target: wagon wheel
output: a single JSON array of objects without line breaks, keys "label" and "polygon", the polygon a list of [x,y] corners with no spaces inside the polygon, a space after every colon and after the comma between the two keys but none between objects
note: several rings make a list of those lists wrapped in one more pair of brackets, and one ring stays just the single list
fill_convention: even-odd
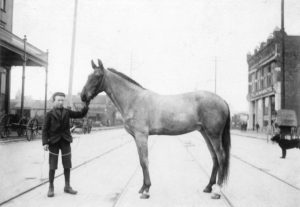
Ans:
[{"label": "wagon wheel", "polygon": [[27,135],[26,134],[26,126],[27,122],[26,118],[21,118],[18,123],[18,125],[17,130],[16,130],[19,137]]},{"label": "wagon wheel", "polygon": [[36,137],[38,133],[39,128],[38,121],[36,118],[33,118],[29,120],[27,124],[26,131],[27,140],[29,141]]},{"label": "wagon wheel", "polygon": [[3,116],[2,117],[0,121],[0,136],[1,138],[5,138],[9,136],[10,134],[10,116],[7,114]]},{"label": "wagon wheel", "polygon": [[92,123],[91,121],[88,125],[88,133],[90,133],[92,128]]},{"label": "wagon wheel", "polygon": [[85,126],[83,126],[82,129],[83,134],[86,134],[87,132],[87,127]]}]

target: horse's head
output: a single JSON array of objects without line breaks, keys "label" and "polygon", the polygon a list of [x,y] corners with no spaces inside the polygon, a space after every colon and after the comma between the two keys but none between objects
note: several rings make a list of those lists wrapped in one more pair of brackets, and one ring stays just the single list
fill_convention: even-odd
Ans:
[{"label": "horse's head", "polygon": [[88,76],[88,79],[85,85],[82,90],[81,95],[81,100],[84,102],[89,103],[96,95],[100,93],[104,90],[103,85],[105,73],[104,68],[102,63],[98,58],[98,67],[93,61],[93,59],[91,62],[93,70],[94,69],[93,73]]}]

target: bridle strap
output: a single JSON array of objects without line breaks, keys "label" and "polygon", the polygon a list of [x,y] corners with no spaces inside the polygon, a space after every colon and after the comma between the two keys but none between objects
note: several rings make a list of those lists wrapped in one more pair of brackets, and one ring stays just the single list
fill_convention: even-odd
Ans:
[{"label": "bridle strap", "polygon": [[[99,87],[99,90],[102,89],[102,88],[104,84],[106,76],[105,78],[106,75],[105,72],[106,74],[105,69],[103,69],[103,77]],[[96,70],[101,70],[99,69],[98,69]]]}]

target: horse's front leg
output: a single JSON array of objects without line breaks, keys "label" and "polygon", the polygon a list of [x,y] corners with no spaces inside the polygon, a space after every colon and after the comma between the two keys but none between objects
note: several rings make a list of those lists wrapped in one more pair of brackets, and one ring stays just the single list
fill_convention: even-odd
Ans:
[{"label": "horse's front leg", "polygon": [[147,134],[139,133],[135,133],[135,141],[137,146],[138,154],[139,154],[140,164],[142,168],[143,174],[143,184],[140,190],[139,189],[139,193],[143,194],[141,196],[141,198],[146,199],[150,197],[149,193],[149,189],[151,185],[150,177],[149,172],[148,150],[148,136]]}]

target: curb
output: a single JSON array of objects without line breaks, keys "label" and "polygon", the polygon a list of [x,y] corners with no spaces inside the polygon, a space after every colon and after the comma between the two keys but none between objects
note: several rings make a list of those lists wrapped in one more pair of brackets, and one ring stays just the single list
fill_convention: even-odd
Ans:
[{"label": "curb", "polygon": [[267,135],[254,136],[256,135],[251,135],[244,133],[246,134],[240,133],[231,132],[231,134],[239,136],[249,137],[250,138],[263,140],[267,140],[268,139],[268,135],[266,134]]},{"label": "curb", "polygon": [[[31,142],[26,140],[28,139],[23,137],[19,138],[18,136],[18,138],[14,137],[9,137],[11,138],[5,138],[5,140],[2,140],[2,138],[0,138],[0,144],[5,144],[9,143],[18,142],[24,141]],[[101,127],[92,129],[92,131],[105,131],[107,130],[120,129],[125,127],[122,125],[118,126],[108,127]],[[33,141],[39,139],[41,139],[41,137],[38,137],[31,141]]]}]

